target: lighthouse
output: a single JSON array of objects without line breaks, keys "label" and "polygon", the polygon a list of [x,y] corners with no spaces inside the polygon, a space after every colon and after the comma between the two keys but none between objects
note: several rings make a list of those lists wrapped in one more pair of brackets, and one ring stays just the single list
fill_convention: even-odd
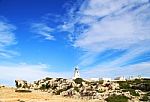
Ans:
[{"label": "lighthouse", "polygon": [[75,66],[74,75],[73,79],[80,78],[80,74],[77,66],[76,68]]}]

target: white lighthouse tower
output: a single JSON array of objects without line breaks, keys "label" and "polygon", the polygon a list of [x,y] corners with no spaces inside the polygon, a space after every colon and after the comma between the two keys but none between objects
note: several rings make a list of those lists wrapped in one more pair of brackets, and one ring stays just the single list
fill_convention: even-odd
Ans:
[{"label": "white lighthouse tower", "polygon": [[76,68],[75,66],[74,75],[73,79],[80,78],[80,74],[77,66]]}]

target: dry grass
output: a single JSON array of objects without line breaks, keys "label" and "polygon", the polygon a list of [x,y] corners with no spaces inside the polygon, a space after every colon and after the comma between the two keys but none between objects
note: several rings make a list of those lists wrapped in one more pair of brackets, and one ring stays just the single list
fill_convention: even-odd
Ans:
[{"label": "dry grass", "polygon": [[44,92],[36,91],[34,91],[30,93],[21,93],[15,92],[15,89],[13,88],[0,88],[0,102],[101,102],[99,101],[86,100],[74,99],[68,98],[64,98],[60,96],[53,96],[48,93]]}]

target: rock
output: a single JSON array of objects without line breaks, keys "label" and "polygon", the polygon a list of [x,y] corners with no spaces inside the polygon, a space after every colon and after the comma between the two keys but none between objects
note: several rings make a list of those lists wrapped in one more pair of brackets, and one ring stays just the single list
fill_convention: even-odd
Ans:
[{"label": "rock", "polygon": [[[80,83],[75,83],[75,81],[74,80],[70,80],[61,78],[46,78],[44,79],[43,79],[36,81],[35,80],[33,84],[29,83],[26,82],[28,81],[23,80],[16,80],[16,87],[20,90],[15,92],[19,92],[21,89],[32,89],[47,92],[51,94],[52,95],[60,95],[66,97],[70,97],[78,99],[78,98],[91,99],[96,99],[103,100],[110,96],[114,94],[117,95],[123,95],[128,97],[132,99],[138,100],[139,99],[135,99],[129,92],[124,92],[120,89],[119,88],[119,84],[115,82],[113,82],[99,83],[98,81],[92,82],[90,82],[82,80],[82,82]],[[140,86],[140,87],[144,88],[149,89],[149,85],[148,88],[147,88],[147,84],[143,84],[146,86]],[[23,93],[24,90],[22,90]],[[142,83],[141,85],[143,85]]]},{"label": "rock", "polygon": [[18,88],[26,88],[30,89],[31,85],[32,84],[27,83],[27,81],[23,80],[15,80],[16,86]]}]

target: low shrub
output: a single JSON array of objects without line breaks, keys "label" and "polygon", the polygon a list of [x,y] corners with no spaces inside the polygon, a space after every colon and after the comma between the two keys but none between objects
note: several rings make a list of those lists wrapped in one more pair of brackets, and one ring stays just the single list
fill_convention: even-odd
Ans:
[{"label": "low shrub", "polygon": [[135,92],[135,90],[129,90],[130,94],[134,96],[140,96],[138,92]]},{"label": "low shrub", "polygon": [[99,84],[103,84],[105,82],[103,80],[99,80],[98,82]]},{"label": "low shrub", "polygon": [[143,98],[139,100],[141,101],[149,101],[148,95],[145,95],[142,97]]},{"label": "low shrub", "polygon": [[74,79],[74,82],[77,84],[82,84],[83,81],[85,81],[81,78],[78,78]]},{"label": "low shrub", "polygon": [[59,94],[65,90],[61,89],[59,91],[58,89],[55,93],[55,95],[61,95]]},{"label": "low shrub", "polygon": [[150,96],[150,92],[148,92],[147,95]]},{"label": "low shrub", "polygon": [[57,90],[55,93],[55,95],[60,95],[61,92],[66,91],[68,90],[66,89],[59,89],[61,90]]},{"label": "low shrub", "polygon": [[128,100],[129,98],[125,96],[119,95],[114,95],[110,96],[104,100],[108,101],[106,102],[128,102]]},{"label": "low shrub", "polygon": [[131,89],[130,85],[127,81],[123,82],[125,81],[121,82],[118,82],[120,87],[120,89]]},{"label": "low shrub", "polygon": [[129,91],[132,96],[139,96],[139,93],[137,92],[133,89],[123,89],[122,92],[128,92]]},{"label": "low shrub", "polygon": [[75,91],[79,92],[79,91],[78,87],[74,87],[74,89]]},{"label": "low shrub", "polygon": [[47,89],[46,88],[46,85],[45,84],[41,84],[43,85],[38,89],[43,90]]},{"label": "low shrub", "polygon": [[48,80],[52,80],[54,78],[47,77],[44,79]]},{"label": "low shrub", "polygon": [[100,90],[95,90],[99,93],[102,93],[106,91]]}]

